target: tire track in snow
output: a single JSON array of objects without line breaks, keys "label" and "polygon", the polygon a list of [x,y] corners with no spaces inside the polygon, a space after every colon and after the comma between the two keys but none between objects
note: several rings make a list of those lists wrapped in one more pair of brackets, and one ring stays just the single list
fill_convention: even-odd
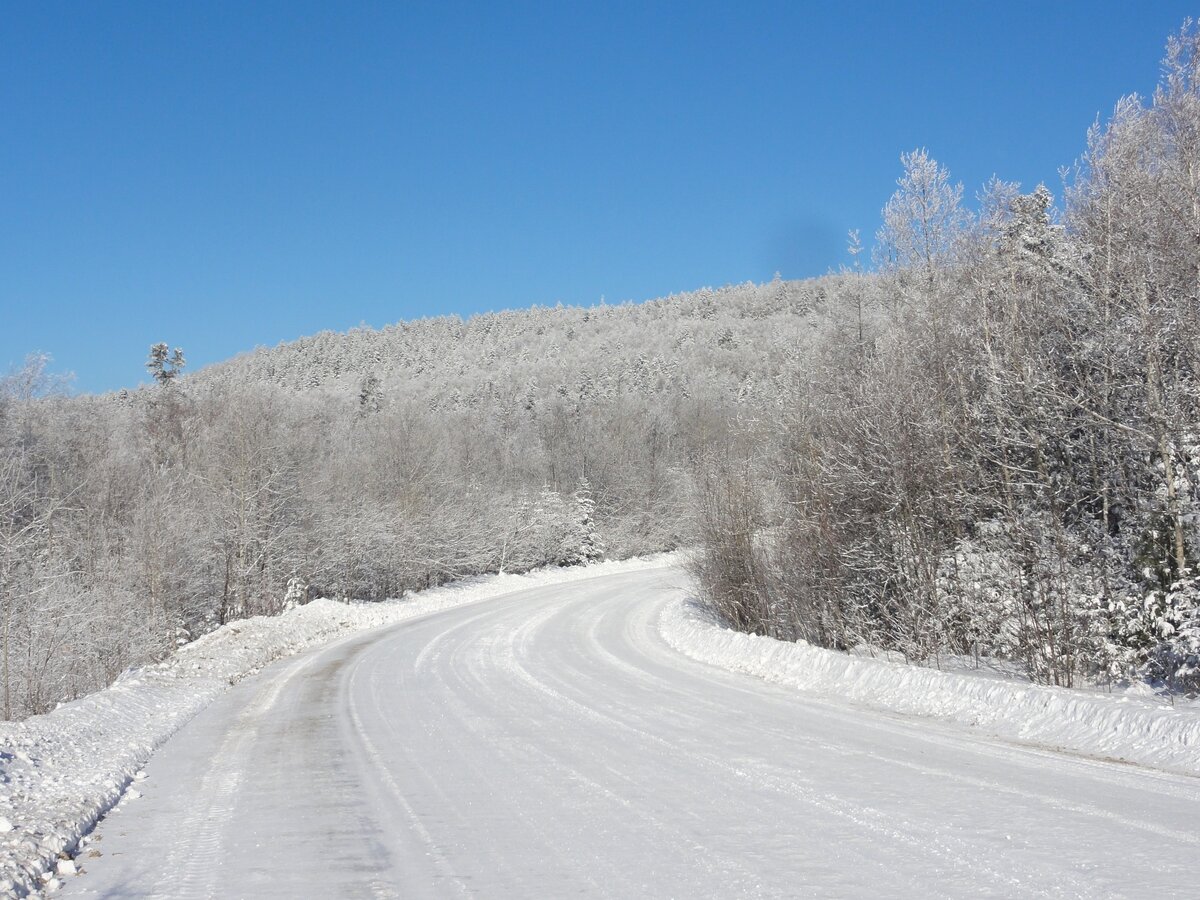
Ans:
[{"label": "tire track in snow", "polygon": [[[730,776],[757,787],[762,787],[797,800],[827,815],[842,819],[860,829],[898,846],[894,854],[916,853],[937,858],[943,867],[985,874],[994,883],[1007,885],[1026,894],[1049,897],[1079,891],[1078,883],[1062,882],[1050,886],[1036,885],[991,865],[996,849],[974,847],[942,826],[923,824],[861,804],[855,805],[797,781],[748,772],[719,758],[680,749],[667,740],[568,697],[549,682],[538,678],[514,655],[511,660],[512,672],[529,687],[546,695],[556,707],[572,709],[580,716],[610,729],[618,730],[656,749],[660,754],[686,757],[698,766],[721,776]],[[538,617],[530,619],[516,630],[517,640],[541,627],[562,611],[552,608]],[[1054,882],[1053,876],[1046,874],[1046,881]]]},{"label": "tire track in snow", "polygon": [[[883,752],[887,744],[880,740],[869,750],[773,728],[769,723],[763,723],[762,731],[827,753],[879,762],[919,775],[1015,797],[1027,802],[1042,805],[1058,813],[1067,812],[1103,820],[1191,846],[1200,846],[1200,833],[1180,831],[1152,821],[1135,818],[1090,804],[1066,801],[1046,794],[955,771],[947,767],[921,763]],[[1013,762],[1030,763],[1025,757],[1034,756],[1040,770],[1046,760],[1058,767],[1065,765],[1063,754],[1048,750],[1005,745],[1000,747],[974,735],[943,737],[931,730],[917,735],[924,742],[944,748],[959,747],[965,739],[973,745],[972,750]],[[1137,783],[1131,787],[1141,792],[1148,789],[1144,779],[1149,779],[1154,791],[1165,799],[1180,800],[1178,777],[1151,770],[1136,769],[1131,773],[1128,766],[1072,756],[1066,764],[1078,768],[1090,768],[1108,777]],[[853,721],[856,727],[867,728],[894,736],[913,737],[913,719],[896,716],[896,727],[874,719],[879,713],[872,712]],[[667,685],[658,673],[650,669],[633,666],[596,641],[593,651],[629,673],[631,677],[654,678]],[[1174,790],[1158,790],[1158,780],[1174,783]],[[587,634],[594,637],[603,622],[597,618]],[[758,697],[763,693],[755,684],[749,690]],[[671,654],[679,653],[663,643]],[[1192,798],[1200,803],[1200,791]],[[694,663],[707,669],[708,664]],[[827,708],[826,702],[814,701]]]},{"label": "tire track in snow", "polygon": [[452,886],[457,895],[468,896],[471,892],[470,887],[452,871],[452,867],[433,836],[427,829],[392,775],[376,744],[371,738],[365,725],[355,696],[362,663],[361,659],[356,662],[352,673],[346,683],[345,699],[349,720],[352,724],[361,759],[366,761],[363,771],[369,771],[375,780],[384,787],[394,807],[402,812],[403,821],[420,840],[426,856],[444,879],[443,883]]},{"label": "tire track in snow", "polygon": [[245,759],[248,750],[258,739],[258,724],[298,674],[309,668],[319,656],[313,655],[289,666],[260,689],[254,700],[241,711],[201,783],[200,796],[206,799],[203,805],[195,807],[175,833],[164,871],[164,878],[157,883],[153,896],[214,897],[213,873],[219,868],[228,825],[238,801],[238,790],[244,778],[242,771],[235,767],[235,761]]},{"label": "tire track in snow", "polygon": [[[481,606],[407,623],[340,657],[319,656],[330,664],[297,686],[294,671],[261,687],[224,734],[211,727],[214,765],[194,779],[209,796],[189,808],[194,840],[170,849],[180,871],[193,861],[186,884],[163,878],[153,887],[163,896],[208,896],[217,880],[204,877],[205,861],[228,854],[242,864],[258,865],[256,845],[238,848],[227,828],[274,821],[244,809],[246,796],[278,804],[283,816],[324,809],[339,817],[338,859],[353,875],[310,882],[342,885],[337,896],[635,896],[1188,896],[1194,887],[1196,785],[1191,780],[990,741],[988,736],[814,697],[687,659],[667,644],[657,629],[661,611],[680,591],[658,572],[531,590]],[[272,757],[264,741],[307,741],[285,757],[302,770],[315,803],[307,807],[282,778],[254,791]],[[320,839],[320,820],[288,829],[297,841]],[[254,735],[244,728],[256,705],[264,722]],[[244,761],[220,769],[214,760],[231,754]],[[304,897],[305,882],[292,879],[292,898]],[[322,786],[322,761],[335,768]]]}]

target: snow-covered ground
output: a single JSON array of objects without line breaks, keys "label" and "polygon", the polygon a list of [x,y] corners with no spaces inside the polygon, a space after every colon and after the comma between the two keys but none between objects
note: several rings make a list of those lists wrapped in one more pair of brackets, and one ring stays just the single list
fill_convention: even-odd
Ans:
[{"label": "snow-covered ground", "polygon": [[486,600],[529,588],[666,565],[675,557],[660,556],[567,569],[546,569],[524,575],[494,575],[469,579],[383,603],[348,603],[319,599],[273,618],[261,617],[231,623],[183,647],[167,661],[127,672],[109,688],[20,723],[0,722],[0,896],[22,896],[72,870],[66,858],[101,816],[121,800],[154,750],[232,685],[272,662],[371,629],[390,625],[429,613]]},{"label": "snow-covered ground", "polygon": [[75,862],[84,874],[64,879],[60,900],[70,897],[272,898],[387,897],[895,897],[1196,897],[1200,779],[1016,744],[954,722],[883,713],[835,696],[770,682],[690,659],[664,640],[662,615],[687,595],[687,580],[679,570],[661,568],[527,590],[350,638],[272,667],[218,698],[148,761],[137,798],[110,815],[87,837]]},{"label": "snow-covered ground", "polygon": [[[1196,779],[1020,747],[1017,741],[1200,775],[1200,712],[1143,698],[1044,688],[999,678],[928,670],[743,635],[719,627],[690,603],[677,555],[572,569],[479,578],[378,605],[317,601],[276,618],[235,622],[185,647],[167,662],[128,673],[113,687],[23,723],[0,723],[0,894],[18,896],[47,886],[89,895],[314,896],[369,889],[376,896],[479,890],[493,896],[555,895],[571,891],[697,896],[895,893],[909,895],[1137,895],[1143,885],[1165,896],[1193,896],[1200,873],[1190,862],[1200,842],[1192,825],[1200,800]],[[232,688],[273,660],[314,651]],[[211,707],[151,761],[152,752],[206,707]],[[113,805],[123,812],[80,843]],[[348,861],[343,868],[320,863],[334,850]],[[366,630],[416,620],[377,637]]]},{"label": "snow-covered ground", "polygon": [[1001,737],[1091,755],[1200,775],[1200,708],[1194,702],[1172,706],[1155,697],[1128,691],[1116,694],[1033,685],[991,670],[984,673],[945,671],[836,652],[802,643],[790,643],[736,632],[716,624],[711,615],[688,600],[665,607],[660,624],[664,637],[673,647],[691,658],[784,685],[906,715],[928,716],[974,726]]}]

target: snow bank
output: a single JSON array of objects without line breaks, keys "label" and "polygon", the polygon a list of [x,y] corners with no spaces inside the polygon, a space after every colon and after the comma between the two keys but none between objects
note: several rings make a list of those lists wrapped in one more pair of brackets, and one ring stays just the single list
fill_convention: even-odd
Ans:
[{"label": "snow bank", "polygon": [[527,589],[612,574],[671,565],[677,557],[664,554],[632,560],[564,569],[546,569],[525,575],[480,576],[383,603],[346,603],[320,599],[273,618],[261,617],[230,623],[184,647],[165,662],[128,671],[108,688],[21,723],[0,722],[0,896],[20,897],[55,884],[55,875],[71,868],[64,864],[82,836],[92,829],[98,819],[119,802],[153,751],[231,685],[277,660],[368,629],[394,624],[414,617]]},{"label": "snow bank", "polygon": [[659,622],[667,643],[693,659],[795,688],[834,695],[880,709],[912,715],[935,717],[981,728],[1007,739],[1200,775],[1200,711],[1194,704],[1174,708],[1143,696],[1113,695],[1019,683],[991,677],[940,671],[883,660],[855,657],[803,643],[791,643],[740,633],[723,627],[691,600],[667,605]]}]

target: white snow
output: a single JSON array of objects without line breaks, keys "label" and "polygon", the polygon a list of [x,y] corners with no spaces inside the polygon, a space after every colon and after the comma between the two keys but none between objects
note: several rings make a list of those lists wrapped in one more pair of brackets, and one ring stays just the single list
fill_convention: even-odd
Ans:
[{"label": "white snow", "polygon": [[223,695],[149,761],[143,799],[105,821],[82,843],[84,876],[62,880],[64,899],[124,896],[295,898],[482,895],[491,898],[588,896],[721,898],[736,897],[1195,897],[1200,778],[1019,745],[953,722],[876,712],[843,698],[767,683],[686,657],[663,640],[660,615],[689,591],[682,571],[668,567],[530,590],[346,640],[289,661]]},{"label": "white snow", "polygon": [[[694,660],[762,678],[816,698],[818,707],[805,707],[805,734],[818,726],[819,704],[830,703],[828,741],[844,740],[846,703],[976,727],[981,734],[1200,775],[1200,709],[1169,707],[1151,698],[1040,687],[996,677],[937,671],[745,635],[718,626],[677,590],[660,606],[638,596],[611,595],[598,619],[584,613],[592,599],[583,595],[572,600],[573,618],[557,615],[562,601],[542,596],[543,612],[508,609],[502,630],[485,618],[462,635],[476,674],[504,661],[496,655],[501,647],[524,648],[533,629],[553,626],[540,651],[541,680],[532,681],[524,663],[500,666],[512,684],[580,720],[567,729],[605,723],[615,714],[635,716],[634,705],[659,689],[645,680],[653,672],[679,689],[696,687],[675,651]],[[71,884],[81,839],[117,803],[130,801],[158,782],[142,769],[156,747],[236,682],[277,659],[415,617],[545,585],[677,564],[679,557],[662,556],[624,562],[473,579],[385,603],[365,604],[318,600],[277,617],[237,621],[181,649],[169,661],[126,673],[110,688],[21,723],[0,723],[0,897],[58,890],[65,876]],[[738,728],[759,717],[776,717],[780,746],[767,753],[798,752],[787,711],[766,698]],[[429,635],[403,633],[414,673],[445,664],[443,644],[417,651]],[[618,705],[592,678],[597,664],[612,665],[628,696]],[[573,665],[587,675],[575,702],[562,699],[556,673]],[[720,687],[732,704],[753,702],[741,690],[714,682],[696,694],[701,700]],[[868,724],[854,759],[872,760],[877,721]],[[662,739],[645,737],[649,749],[684,746],[689,730]],[[785,777],[768,764],[765,775],[747,761],[750,785]],[[711,707],[706,700],[691,715],[728,714],[729,704]],[[585,711],[579,704],[599,686],[600,711]],[[1127,776],[1099,769],[1087,778],[1137,780],[1132,768]],[[451,634],[458,625],[430,620],[431,635]],[[220,790],[239,791],[235,772],[217,779]],[[636,715],[658,721],[665,712],[651,705]],[[534,721],[543,713],[530,707],[512,721]],[[464,705],[465,726],[476,727],[476,714]],[[422,694],[407,702],[437,704],[436,696]],[[841,758],[823,762],[841,778]],[[795,770],[811,775],[816,756]],[[1084,777],[1073,769],[1062,769],[1057,776]],[[716,720],[701,735],[719,734]],[[736,741],[729,754],[749,752]]]},{"label": "white snow", "polygon": [[259,617],[230,623],[183,647],[165,662],[126,672],[111,687],[64,705],[50,713],[20,722],[0,722],[0,888],[0,896],[19,897],[56,886],[52,873],[65,874],[60,854],[75,852],[80,839],[116,802],[141,795],[129,788],[154,750],[230,686],[276,660],[370,629],[529,588],[668,565],[673,555],[665,555],[565,569],[550,568],[523,575],[480,576],[382,603],[345,603],[322,598],[273,618]]},{"label": "white snow", "polygon": [[798,689],[830,695],[874,708],[909,715],[933,717],[975,727],[1003,738],[1200,776],[1200,710],[1193,704],[1170,706],[1159,700],[1129,693],[1108,695],[1078,690],[1021,683],[986,674],[941,671],[882,659],[872,659],[819,648],[803,642],[789,643],[724,628],[692,600],[669,603],[659,620],[663,636],[671,646],[693,659]]}]

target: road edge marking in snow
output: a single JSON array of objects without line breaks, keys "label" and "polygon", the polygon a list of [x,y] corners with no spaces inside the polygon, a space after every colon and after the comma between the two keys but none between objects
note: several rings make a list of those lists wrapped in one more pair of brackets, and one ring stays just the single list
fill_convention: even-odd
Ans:
[{"label": "road edge marking in snow", "polygon": [[1038,748],[1065,751],[1104,761],[1129,763],[1200,777],[1200,710],[1174,708],[1146,699],[1022,683],[853,656],[800,642],[794,643],[738,632],[720,625],[689,596],[665,604],[658,617],[658,629],[667,644],[690,659],[804,691],[840,698],[883,711],[953,722]]}]

